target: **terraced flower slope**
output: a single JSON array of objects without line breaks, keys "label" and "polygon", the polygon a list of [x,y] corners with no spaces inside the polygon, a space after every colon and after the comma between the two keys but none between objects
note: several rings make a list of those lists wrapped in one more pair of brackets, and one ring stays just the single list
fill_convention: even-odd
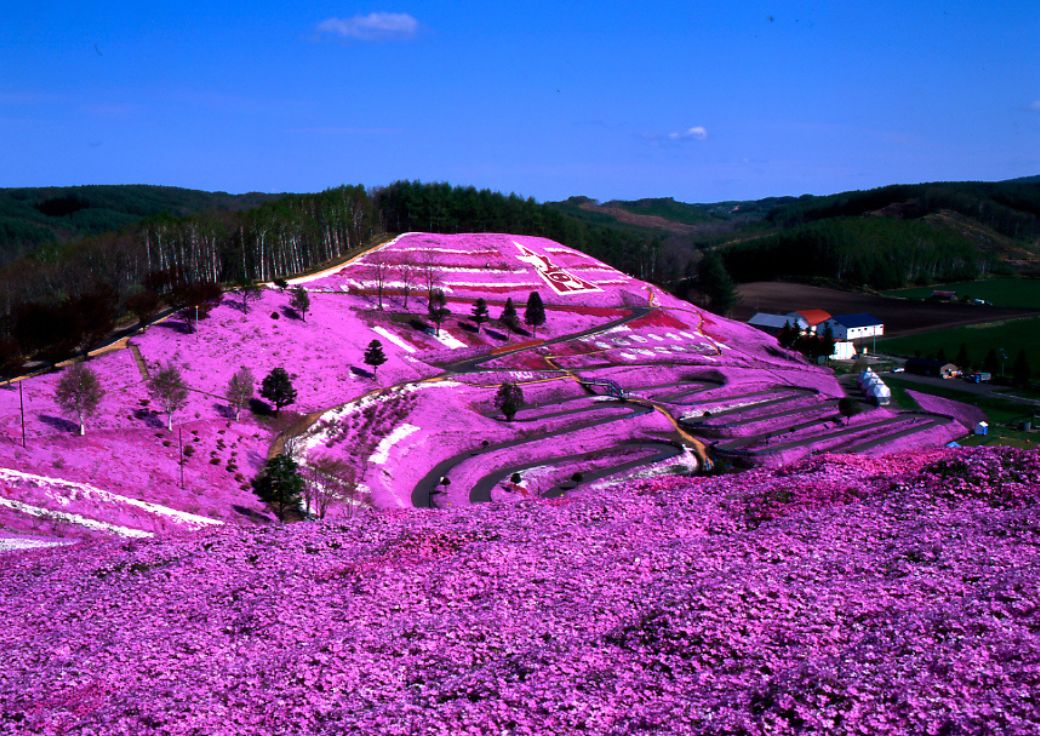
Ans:
[{"label": "terraced flower slope", "polygon": [[850,456],[816,458],[785,467],[706,477],[643,480],[600,490],[580,489],[560,499],[429,511],[363,512],[353,523],[217,528],[154,540],[88,541],[73,556],[58,548],[8,556],[0,570],[0,732],[16,734],[388,734],[973,734],[1031,735],[1040,732],[1040,458],[1036,452],[980,449],[907,453],[880,459]]},{"label": "terraced flower slope", "polygon": [[[289,295],[271,285],[250,305],[231,292],[209,317],[195,325],[192,314],[175,315],[134,337],[128,348],[112,350],[89,361],[107,392],[99,414],[82,438],[52,400],[59,373],[22,380],[27,407],[27,447],[20,447],[20,395],[15,385],[0,386],[0,550],[59,544],[97,536],[142,537],[227,523],[256,524],[272,519],[248,485],[267,457],[287,444],[303,463],[330,456],[355,467],[362,502],[382,508],[452,506],[565,494],[577,487],[599,487],[630,474],[704,470],[709,464],[776,465],[819,451],[873,453],[937,445],[963,432],[963,427],[943,412],[910,414],[877,409],[843,422],[835,409],[841,390],[828,371],[807,364],[756,330],[700,310],[566,246],[537,238],[495,234],[445,235],[407,234],[336,268],[292,282],[310,293],[311,310],[304,316],[289,308]],[[260,378],[279,365],[292,373],[299,399],[279,421],[244,415],[235,421],[224,397],[229,378],[242,365]],[[171,362],[180,369],[191,389],[188,406],[177,413],[170,433],[144,385],[150,373]],[[493,403],[502,382],[519,383],[526,401],[513,421],[505,421]],[[428,292],[442,289],[450,314],[438,331],[427,315]],[[524,303],[537,290],[545,305],[545,325],[524,325]],[[374,375],[361,357],[372,339],[381,340],[388,360]],[[480,325],[469,318],[477,298],[487,300],[492,320]],[[512,298],[521,318],[512,326],[499,320],[506,298]]]}]

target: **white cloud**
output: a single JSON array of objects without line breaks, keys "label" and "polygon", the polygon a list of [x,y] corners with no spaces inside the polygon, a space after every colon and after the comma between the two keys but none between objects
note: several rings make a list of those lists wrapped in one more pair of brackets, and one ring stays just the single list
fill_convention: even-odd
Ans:
[{"label": "white cloud", "polygon": [[415,37],[419,29],[419,23],[415,17],[406,13],[373,12],[366,15],[358,15],[347,18],[329,18],[319,23],[316,29],[319,34],[331,34],[346,39],[365,41],[407,40]]},{"label": "white cloud", "polygon": [[667,136],[668,140],[676,141],[693,139],[694,140],[704,140],[708,138],[708,131],[704,126],[698,125],[682,131],[671,132]]}]

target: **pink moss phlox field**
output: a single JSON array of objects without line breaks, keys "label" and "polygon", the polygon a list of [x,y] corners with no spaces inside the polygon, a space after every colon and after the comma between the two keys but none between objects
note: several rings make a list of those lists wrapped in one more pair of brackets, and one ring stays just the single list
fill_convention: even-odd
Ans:
[{"label": "pink moss phlox field", "polygon": [[1040,728],[1040,459],[1034,451],[963,449],[892,456],[820,458],[782,469],[712,477],[652,479],[554,500],[436,511],[364,512],[352,523],[222,528],[143,541],[87,541],[72,556],[61,549],[25,552],[0,567],[0,733],[21,734],[437,734],[655,733],[674,734],[1037,734]]}]

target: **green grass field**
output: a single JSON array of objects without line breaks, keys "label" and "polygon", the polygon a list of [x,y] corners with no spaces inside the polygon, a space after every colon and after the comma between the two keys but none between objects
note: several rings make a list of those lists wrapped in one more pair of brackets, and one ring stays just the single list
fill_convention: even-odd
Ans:
[{"label": "green grass field", "polygon": [[887,291],[885,295],[909,298],[927,298],[935,289],[956,291],[959,297],[967,296],[986,300],[996,306],[1010,308],[1031,308],[1040,309],[1040,280],[1017,278],[994,278],[983,280],[952,283],[926,287],[918,287]]},{"label": "green grass field", "polygon": [[954,360],[962,343],[966,345],[971,363],[979,368],[989,349],[1004,349],[1008,357],[1008,372],[1020,349],[1024,349],[1035,376],[1040,373],[1040,317],[1034,317],[935,330],[925,333],[902,337],[878,339],[877,349],[879,353],[913,358],[917,353],[924,357],[933,357],[941,348],[949,361]]},{"label": "green grass field", "polygon": [[969,436],[957,441],[962,445],[969,446],[994,445],[1015,447],[1023,449],[1036,449],[1040,443],[1040,433],[1020,431],[1017,427],[1022,420],[1031,418],[1034,408],[1003,398],[976,394],[957,390],[958,383],[951,381],[949,386],[935,386],[913,382],[894,376],[886,375],[884,379],[892,391],[893,404],[903,409],[920,409],[919,405],[907,393],[907,389],[954,400],[977,407],[985,413],[990,422],[990,433],[984,436]]}]

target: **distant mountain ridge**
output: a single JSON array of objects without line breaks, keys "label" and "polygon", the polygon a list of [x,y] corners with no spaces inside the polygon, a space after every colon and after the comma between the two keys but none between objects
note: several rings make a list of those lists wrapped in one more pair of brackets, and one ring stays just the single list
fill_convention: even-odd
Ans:
[{"label": "distant mountain ridge", "polygon": [[[874,189],[833,194],[710,203],[683,203],[667,197],[599,202],[585,197],[574,197],[548,205],[582,220],[644,233],[655,233],[678,258],[690,249],[721,248],[737,278],[815,277],[822,276],[843,280],[841,273],[784,273],[779,265],[784,259],[816,249],[822,239],[828,252],[855,244],[854,234],[869,229],[873,238],[900,247],[923,240],[937,247],[955,249],[967,263],[958,265],[969,271],[1009,270],[1040,271],[1040,175],[997,182],[942,182],[887,186]],[[747,262],[782,272],[770,273],[742,273]],[[871,268],[857,276],[871,284],[877,275]],[[899,279],[898,268],[889,277]],[[767,253],[776,258],[761,259]]]},{"label": "distant mountain ridge", "polygon": [[42,246],[63,244],[87,236],[125,228],[147,218],[163,215],[178,217],[209,211],[236,211],[253,208],[283,195],[260,193],[233,194],[154,185],[87,185],[81,186],[0,189],[0,264],[9,261]]}]

